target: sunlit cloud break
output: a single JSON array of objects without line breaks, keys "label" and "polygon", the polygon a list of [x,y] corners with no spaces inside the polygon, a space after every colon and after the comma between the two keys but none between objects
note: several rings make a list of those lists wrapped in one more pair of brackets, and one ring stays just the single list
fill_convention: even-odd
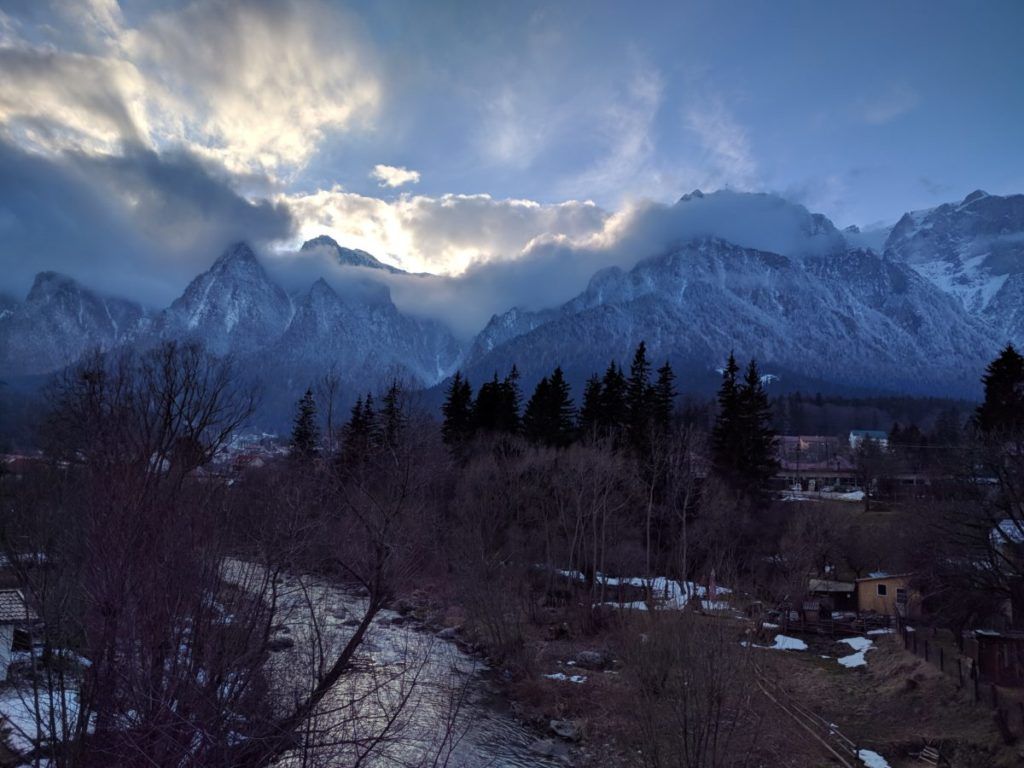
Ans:
[{"label": "sunlit cloud break", "polygon": [[381,187],[397,188],[406,184],[417,184],[420,180],[420,172],[403,167],[399,167],[381,164],[376,165],[371,173],[371,178],[376,179]]}]

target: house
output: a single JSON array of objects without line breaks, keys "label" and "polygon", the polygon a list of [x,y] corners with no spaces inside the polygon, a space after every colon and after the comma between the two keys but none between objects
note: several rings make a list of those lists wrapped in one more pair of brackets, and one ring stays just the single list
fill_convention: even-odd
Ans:
[{"label": "house", "polygon": [[15,589],[0,590],[0,683],[6,680],[11,662],[14,644],[15,629],[38,620],[38,616],[28,605],[20,591]]},{"label": "house", "polygon": [[1008,687],[1024,687],[1024,632],[1016,631],[999,631],[984,629],[974,630],[973,635],[977,645],[977,661],[980,678],[983,682]]},{"label": "house", "polygon": [[889,442],[888,435],[885,431],[875,430],[851,430],[849,434],[849,445],[851,450],[857,450],[865,441],[870,440],[877,444],[881,449],[886,450]]},{"label": "house", "polygon": [[879,572],[856,580],[856,602],[858,613],[874,613],[887,616],[898,616],[904,618],[917,618],[921,616],[921,594],[910,586],[911,574],[891,574]]},{"label": "house", "polygon": [[776,441],[776,456],[779,466],[777,476],[783,479],[787,489],[799,485],[801,489],[813,491],[853,483],[857,475],[855,466],[848,455],[841,451],[841,441],[836,437],[818,436],[789,435],[778,437]]}]

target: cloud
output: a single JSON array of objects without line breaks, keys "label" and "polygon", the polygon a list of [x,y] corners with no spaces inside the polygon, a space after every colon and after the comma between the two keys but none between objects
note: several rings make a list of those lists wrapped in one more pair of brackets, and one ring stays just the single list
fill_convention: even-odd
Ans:
[{"label": "cloud", "polygon": [[685,116],[686,127],[695,135],[704,152],[704,160],[708,169],[700,186],[714,188],[725,186],[744,191],[760,188],[759,166],[754,158],[747,133],[720,99],[711,99],[687,109]]},{"label": "cloud", "polygon": [[[392,275],[359,268],[360,275],[387,283],[397,306],[404,311],[441,320],[464,338],[479,332],[492,315],[517,307],[534,310],[557,306],[582,292],[595,273],[607,267],[629,268],[644,258],[661,255],[697,238],[719,237],[745,247],[758,248],[793,257],[826,253],[843,245],[842,235],[803,208],[773,195],[724,192],[689,197],[671,206],[648,201],[628,205],[612,215],[584,202],[545,207],[528,201],[493,200],[485,196],[429,198],[407,196],[392,204],[335,191],[331,200],[317,199],[320,211],[330,208],[340,223],[375,220],[381,228],[361,233],[375,237],[385,233],[391,242],[404,242],[427,263],[431,254],[478,250],[480,254],[458,273],[428,277]],[[338,282],[351,279],[352,269],[339,267],[319,253],[302,255],[289,252],[278,255],[282,260],[274,272],[298,288],[323,274]],[[292,203],[293,213],[308,226],[309,209]],[[508,244],[502,254],[490,252],[490,243],[496,239]],[[334,234],[340,244],[351,247],[354,243]],[[355,245],[373,252],[365,240]],[[313,224],[308,234],[318,233]]]},{"label": "cloud", "polygon": [[378,180],[380,186],[384,187],[395,188],[402,186],[409,183],[415,184],[420,181],[420,173],[414,170],[410,170],[404,167],[399,167],[381,164],[376,164],[371,173],[371,178]]},{"label": "cloud", "polygon": [[603,96],[594,122],[601,139],[601,148],[596,162],[568,182],[566,188],[580,194],[607,196],[619,201],[632,197],[655,196],[670,190],[672,195],[678,193],[678,187],[664,182],[662,169],[655,166],[656,144],[653,132],[654,124],[662,104],[664,85],[660,73],[652,67],[635,66],[627,83],[619,92]]},{"label": "cloud", "polygon": [[593,203],[573,201],[554,204],[540,204],[530,200],[495,199],[488,195],[445,195],[438,197],[405,194],[392,202],[335,189],[305,194],[280,194],[276,199],[291,210],[299,224],[299,236],[304,239],[327,233],[344,246],[363,249],[412,271],[458,273],[475,263],[517,258],[535,238],[543,236],[583,237],[600,230],[608,214]]},{"label": "cloud", "polygon": [[862,121],[870,125],[882,125],[891,122],[916,108],[920,103],[921,99],[919,94],[907,84],[895,84],[887,87],[883,92],[861,100],[858,106],[859,115]]},{"label": "cloud", "polygon": [[93,152],[114,152],[124,143],[137,144],[146,141],[145,119],[139,105],[146,87],[142,76],[131,63],[114,59],[21,46],[0,47],[0,70],[5,74],[0,80],[0,131],[10,140],[37,150],[54,151],[70,148]]},{"label": "cloud", "polygon": [[[50,151],[71,148],[89,152],[115,152],[119,142],[139,143],[158,149],[183,145],[236,171],[266,173],[287,177],[306,165],[328,132],[364,129],[371,126],[382,94],[373,56],[353,20],[337,9],[314,0],[218,0],[199,2],[143,18],[137,27],[126,27],[119,6],[112,0],[92,0],[83,4],[58,4],[34,24],[21,24],[14,36],[7,25],[0,54],[4,77],[0,83],[0,123],[9,139]],[[47,35],[66,45],[55,46]]]},{"label": "cloud", "polygon": [[286,207],[265,201],[252,203],[233,190],[229,179],[189,152],[159,153],[139,147],[119,156],[92,155],[82,152],[65,152],[55,157],[27,151],[6,141],[0,141],[0,264],[3,290],[24,296],[36,272],[56,269],[100,290],[155,305],[167,304],[233,240],[248,239],[257,244],[289,237],[294,224]]}]

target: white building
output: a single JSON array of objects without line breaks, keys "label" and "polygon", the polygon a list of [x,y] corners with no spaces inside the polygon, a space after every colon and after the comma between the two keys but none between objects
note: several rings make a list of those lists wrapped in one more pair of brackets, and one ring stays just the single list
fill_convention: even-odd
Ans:
[{"label": "white building", "polygon": [[883,450],[887,450],[889,441],[888,435],[885,431],[877,430],[851,430],[849,434],[849,443],[851,450],[857,450],[866,440],[870,440],[877,444]]},{"label": "white building", "polygon": [[6,681],[13,651],[15,628],[38,620],[36,614],[27,604],[21,592],[14,589],[0,590],[0,682]]}]

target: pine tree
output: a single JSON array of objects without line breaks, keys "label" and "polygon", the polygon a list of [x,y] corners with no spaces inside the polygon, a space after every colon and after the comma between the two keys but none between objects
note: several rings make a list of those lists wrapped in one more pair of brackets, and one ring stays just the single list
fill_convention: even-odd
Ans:
[{"label": "pine tree", "polygon": [[603,419],[602,406],[602,386],[600,378],[595,374],[590,377],[586,383],[579,415],[579,431],[584,436],[590,438],[603,436],[601,432]]},{"label": "pine tree", "polygon": [[999,356],[988,365],[982,380],[984,387],[984,401],[976,410],[974,418],[975,424],[982,433],[998,436],[1024,436],[1024,358],[1016,350],[1012,344],[1008,344],[1001,352]]},{"label": "pine tree", "polygon": [[675,375],[667,360],[664,365],[658,369],[656,382],[653,388],[652,399],[652,415],[654,423],[657,429],[662,432],[668,431],[671,425],[674,408],[675,399],[677,392],[674,385]]},{"label": "pine tree", "polygon": [[753,491],[761,490],[776,473],[778,469],[775,446],[776,442],[774,429],[772,427],[772,412],[755,360],[751,359],[743,383],[738,394],[741,416],[740,431],[743,461],[739,469],[741,481],[747,488]]},{"label": "pine tree", "polygon": [[314,397],[311,389],[307,389],[304,395],[298,402],[290,444],[290,456],[294,459],[302,461],[309,461],[318,457],[320,452],[320,431],[317,421],[317,411]]},{"label": "pine tree", "polygon": [[526,406],[523,419],[524,432],[528,440],[535,443],[546,442],[549,432],[549,421],[550,385],[549,379],[545,376],[538,383]]},{"label": "pine tree", "polygon": [[641,341],[635,351],[627,384],[626,399],[628,414],[628,431],[631,444],[638,448],[648,440],[650,427],[652,398],[649,380],[650,370],[650,364],[647,359],[645,342]]},{"label": "pine tree", "polygon": [[380,422],[381,437],[386,445],[391,446],[397,445],[407,421],[403,399],[403,391],[397,380],[393,380],[383,399]]},{"label": "pine tree", "polygon": [[476,430],[484,432],[496,432],[497,425],[499,404],[501,396],[500,389],[500,382],[496,371],[492,380],[481,385],[477,393],[473,408],[473,419]]},{"label": "pine tree", "polygon": [[474,421],[472,388],[468,380],[463,378],[460,370],[454,376],[448,389],[446,400],[442,408],[443,417],[442,434],[444,443],[450,447],[459,447],[472,437]]},{"label": "pine tree", "polygon": [[521,427],[520,419],[521,397],[519,382],[520,375],[516,366],[513,364],[512,368],[501,384],[497,423],[499,430],[506,433],[515,434],[519,432]]},{"label": "pine tree", "polygon": [[718,410],[711,436],[712,460],[714,468],[719,475],[728,478],[733,478],[742,462],[741,443],[741,413],[739,384],[737,378],[739,367],[732,352],[722,373],[722,381],[717,397]]},{"label": "pine tree", "polygon": [[618,436],[626,427],[628,420],[628,409],[626,397],[627,383],[622,371],[615,361],[611,361],[602,379],[601,402],[599,424],[602,436]]},{"label": "pine tree", "polygon": [[538,384],[526,407],[523,419],[524,431],[528,439],[533,442],[556,447],[564,447],[570,444],[575,436],[575,410],[571,397],[569,386],[560,367],[552,373],[551,377],[543,377]]},{"label": "pine tree", "polygon": [[551,396],[551,413],[552,421],[551,444],[561,447],[568,446],[575,438],[576,410],[572,399],[569,385],[560,367],[556,367],[550,380]]}]

